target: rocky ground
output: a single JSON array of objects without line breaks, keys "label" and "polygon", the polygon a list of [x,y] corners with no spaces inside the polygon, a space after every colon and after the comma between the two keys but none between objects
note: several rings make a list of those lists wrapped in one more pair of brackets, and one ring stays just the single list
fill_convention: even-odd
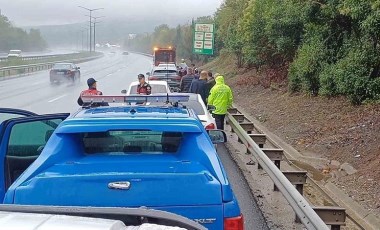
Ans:
[{"label": "rocky ground", "polygon": [[303,154],[309,156],[326,158],[330,160],[330,164],[321,166],[318,170],[330,176],[332,181],[344,190],[355,200],[371,211],[380,216],[380,105],[371,105],[353,106],[344,98],[335,98],[311,97],[303,95],[288,95],[285,86],[277,85],[264,88],[259,84],[260,78],[255,76],[254,72],[247,72],[235,77],[227,78],[227,83],[233,88],[236,103],[254,116],[273,132],[285,140]]}]

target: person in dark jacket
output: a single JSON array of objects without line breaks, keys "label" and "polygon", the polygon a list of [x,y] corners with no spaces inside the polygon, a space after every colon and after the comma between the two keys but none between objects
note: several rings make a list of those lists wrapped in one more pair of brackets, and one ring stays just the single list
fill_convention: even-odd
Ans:
[{"label": "person in dark jacket", "polygon": [[195,77],[193,73],[193,69],[192,68],[188,68],[187,75],[183,76],[180,83],[180,89],[182,93],[188,93],[192,82]]},{"label": "person in dark jacket", "polygon": [[[208,71],[207,76],[208,74],[207,79],[207,86],[206,84],[207,90],[207,95],[209,95],[212,88],[215,84],[216,84],[215,79],[211,71]],[[215,76],[219,75],[220,74],[215,74]]]},{"label": "person in dark jacket", "polygon": [[206,105],[207,101],[206,102],[209,92],[209,91],[207,88],[207,73],[206,71],[202,71],[199,78],[193,81],[190,87],[190,91],[191,93],[195,93],[201,95],[202,99]]}]

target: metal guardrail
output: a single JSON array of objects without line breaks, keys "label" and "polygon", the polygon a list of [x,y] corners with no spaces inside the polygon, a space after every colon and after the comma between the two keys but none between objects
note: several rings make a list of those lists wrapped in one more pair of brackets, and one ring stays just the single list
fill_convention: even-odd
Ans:
[{"label": "metal guardrail", "polygon": [[52,58],[68,55],[76,54],[78,53],[68,53],[66,54],[58,54],[44,55],[26,56],[18,58],[12,58],[4,57],[0,57],[0,62],[7,62],[12,59],[23,60],[21,61],[32,60],[40,60]]},{"label": "metal guardrail", "polygon": [[266,136],[263,134],[252,134],[254,127],[253,123],[235,108],[228,110],[227,117],[227,121],[233,131],[238,137],[238,141],[246,146],[248,151],[253,154],[258,162],[259,168],[264,169],[274,183],[274,191],[280,191],[296,213],[296,222],[301,222],[308,229],[312,229],[325,230],[329,229],[327,225],[331,225],[331,229],[340,229],[340,225],[344,225],[346,216],[344,208],[334,207],[312,207],[302,195],[303,189],[303,184],[306,183],[306,172],[282,172],[280,169],[280,163],[282,158],[283,150],[281,149],[264,149],[264,144]]},{"label": "metal guardrail", "polygon": [[8,76],[26,74],[38,71],[49,69],[56,63],[63,62],[69,62],[78,63],[88,61],[90,61],[104,56],[104,54],[100,55],[82,58],[65,60],[51,62],[43,63],[32,64],[28,65],[12,66],[0,68],[0,77],[4,77]]}]

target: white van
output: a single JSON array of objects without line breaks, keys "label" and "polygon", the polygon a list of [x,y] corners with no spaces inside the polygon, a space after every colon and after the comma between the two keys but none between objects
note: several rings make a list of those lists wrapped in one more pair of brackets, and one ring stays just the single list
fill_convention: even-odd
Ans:
[{"label": "white van", "polygon": [[22,51],[20,50],[10,50],[8,54],[8,58],[19,58],[23,57],[21,55]]}]

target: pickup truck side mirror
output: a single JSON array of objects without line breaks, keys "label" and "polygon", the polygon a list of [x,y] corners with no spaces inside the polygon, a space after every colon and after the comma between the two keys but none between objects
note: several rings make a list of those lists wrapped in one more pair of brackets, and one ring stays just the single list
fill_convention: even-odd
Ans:
[{"label": "pickup truck side mirror", "polygon": [[149,76],[150,76],[150,72],[147,72],[146,75]]},{"label": "pickup truck side mirror", "polygon": [[227,142],[227,136],[225,132],[221,130],[207,130],[208,133],[213,144],[216,144],[223,143]]},{"label": "pickup truck side mirror", "polygon": [[208,105],[207,108],[208,111],[212,112],[216,110],[216,107],[212,105]]},{"label": "pickup truck side mirror", "polygon": [[81,67],[77,67],[78,71],[80,68]]},{"label": "pickup truck side mirror", "polygon": [[123,94],[127,94],[127,89],[126,91],[125,89],[120,92]]}]

